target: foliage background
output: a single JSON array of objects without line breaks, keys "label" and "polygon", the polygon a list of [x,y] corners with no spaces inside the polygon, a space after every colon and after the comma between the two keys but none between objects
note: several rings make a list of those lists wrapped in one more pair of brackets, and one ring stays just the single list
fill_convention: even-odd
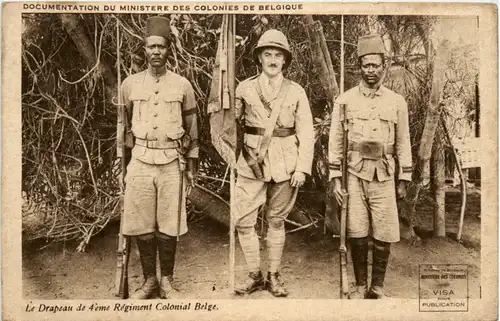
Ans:
[{"label": "foliage background", "polygon": [[[116,159],[116,108],[113,104],[112,92],[116,93],[116,50],[120,47],[122,80],[128,75],[143,70],[146,64],[142,47],[142,32],[148,15],[75,14],[71,15],[39,14],[24,14],[23,19],[22,52],[22,152],[23,168],[22,185],[25,202],[23,209],[23,236],[26,240],[43,237],[52,240],[76,238],[81,240],[81,248],[111,220],[119,215],[118,163]],[[357,37],[372,32],[380,32],[392,45],[391,66],[385,85],[406,97],[409,107],[413,156],[417,154],[429,98],[435,50],[432,37],[438,17],[406,16],[345,16],[345,90],[357,84],[359,77],[356,54]],[[327,180],[326,152],[331,108],[311,60],[312,53],[303,16],[291,15],[242,15],[237,17],[236,73],[238,82],[258,73],[252,57],[252,51],[262,33],[271,28],[276,28],[287,34],[294,58],[286,73],[288,77],[304,87],[309,98],[313,114],[316,132],[315,158],[312,178],[307,182],[306,189],[324,191]],[[214,182],[226,176],[226,166],[210,142],[209,120],[206,107],[222,15],[171,15],[172,43],[168,68],[189,79],[194,86],[198,107],[201,153],[200,178],[208,188],[215,189]],[[454,120],[459,118],[467,123],[474,122],[477,113],[475,90],[478,66],[476,47],[460,41],[450,62],[444,103],[452,110],[466,110],[458,115],[449,113]],[[313,16],[321,22],[338,82],[340,69],[340,16]],[[72,40],[64,23],[68,19],[75,22],[79,31],[89,39],[88,55],[94,56],[96,64],[89,64],[81,50]],[[118,20],[120,24],[121,42],[117,39],[116,28]],[[216,191],[227,195],[227,188]]]}]

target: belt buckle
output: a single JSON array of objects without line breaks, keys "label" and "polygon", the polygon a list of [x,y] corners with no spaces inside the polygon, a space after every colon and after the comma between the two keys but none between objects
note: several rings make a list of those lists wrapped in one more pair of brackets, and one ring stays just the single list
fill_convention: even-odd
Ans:
[{"label": "belt buckle", "polygon": [[373,141],[366,141],[361,143],[361,150],[363,158],[375,160],[382,158],[383,154],[383,145],[381,142]]},{"label": "belt buckle", "polygon": [[156,140],[148,140],[147,143],[147,148],[152,149],[157,149],[158,143],[158,141]]}]

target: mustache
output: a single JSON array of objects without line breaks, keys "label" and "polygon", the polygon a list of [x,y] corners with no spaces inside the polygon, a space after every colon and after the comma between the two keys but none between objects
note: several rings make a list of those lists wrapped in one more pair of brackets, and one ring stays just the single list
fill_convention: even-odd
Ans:
[{"label": "mustache", "polygon": [[273,63],[269,64],[268,63],[268,67],[273,67],[277,68],[279,66],[277,64]]}]

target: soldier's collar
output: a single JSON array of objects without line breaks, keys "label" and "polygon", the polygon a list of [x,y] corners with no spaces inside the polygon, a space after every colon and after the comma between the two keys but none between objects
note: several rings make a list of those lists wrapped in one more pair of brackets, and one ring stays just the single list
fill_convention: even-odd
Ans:
[{"label": "soldier's collar", "polygon": [[166,66],[159,72],[158,72],[155,70],[149,65],[147,71],[148,74],[155,78],[159,78],[167,74],[168,72]]},{"label": "soldier's collar", "polygon": [[261,72],[261,76],[260,74],[259,81],[262,83],[260,84],[266,86],[270,83],[268,82],[272,81],[276,86],[277,84],[276,88],[278,88],[280,87],[282,83],[284,78],[283,73],[278,74],[278,75],[271,80],[265,73],[263,72]]},{"label": "soldier's collar", "polygon": [[383,94],[383,91],[385,87],[382,85],[380,85],[378,89],[375,91],[366,87],[363,82],[364,81],[360,81],[359,86],[359,90],[365,97],[380,96]]}]

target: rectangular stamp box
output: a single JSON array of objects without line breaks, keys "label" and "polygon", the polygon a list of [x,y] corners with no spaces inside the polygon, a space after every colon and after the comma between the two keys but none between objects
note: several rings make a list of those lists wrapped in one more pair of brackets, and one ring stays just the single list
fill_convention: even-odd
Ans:
[{"label": "rectangular stamp box", "polygon": [[468,275],[468,266],[461,264],[419,264],[419,312],[467,312],[469,300]]}]

